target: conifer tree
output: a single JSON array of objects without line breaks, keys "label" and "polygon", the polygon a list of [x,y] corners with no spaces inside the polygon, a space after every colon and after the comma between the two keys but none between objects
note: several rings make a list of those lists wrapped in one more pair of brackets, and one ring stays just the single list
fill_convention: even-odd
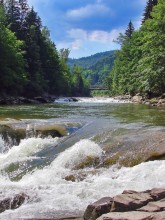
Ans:
[{"label": "conifer tree", "polygon": [[6,11],[7,21],[10,26],[10,30],[16,33],[16,36],[17,34],[20,30],[21,22],[20,17],[21,17],[20,13],[20,9],[18,0],[7,0],[5,4]]},{"label": "conifer tree", "polygon": [[152,19],[152,17],[151,13],[153,9],[154,6],[158,4],[158,0],[148,0],[147,3],[147,4],[144,11],[142,22],[143,23],[148,19]]},{"label": "conifer tree", "polygon": [[23,42],[17,40],[15,35],[12,31],[7,28],[6,23],[6,19],[4,11],[4,9],[0,4],[0,54],[1,52],[0,61],[0,78],[1,82],[0,89],[0,95],[4,95],[9,94],[15,95],[21,92],[23,88],[22,88],[26,81],[25,64],[22,53],[22,48]]},{"label": "conifer tree", "polygon": [[130,21],[127,28],[125,32],[125,36],[129,38],[131,38],[134,31],[135,30],[133,25],[131,21]]}]

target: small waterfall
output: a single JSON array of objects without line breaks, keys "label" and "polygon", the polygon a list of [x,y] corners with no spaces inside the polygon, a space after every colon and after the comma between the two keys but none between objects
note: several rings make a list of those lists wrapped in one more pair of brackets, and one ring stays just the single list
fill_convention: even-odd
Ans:
[{"label": "small waterfall", "polygon": [[35,132],[34,125],[30,124],[28,124],[26,128],[26,138],[30,138],[35,136]]}]

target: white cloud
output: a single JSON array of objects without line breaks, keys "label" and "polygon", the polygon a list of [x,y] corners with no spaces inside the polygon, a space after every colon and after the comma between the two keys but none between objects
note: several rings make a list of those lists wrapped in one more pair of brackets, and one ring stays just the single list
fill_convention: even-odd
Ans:
[{"label": "white cloud", "polygon": [[86,31],[82,29],[72,29],[68,31],[67,34],[68,34],[70,38],[76,39],[80,39],[85,40],[87,39],[87,31]]},{"label": "white cloud", "polygon": [[109,32],[104,31],[100,30],[88,31],[86,31],[82,29],[71,29],[71,30],[67,32],[70,38],[74,39],[75,40],[73,41],[78,40],[79,42],[80,45],[80,41],[86,41],[97,42],[104,43],[102,44],[113,42],[113,40],[117,38],[120,32],[124,32],[123,31],[122,27],[121,29],[114,29]]},{"label": "white cloud", "polygon": [[81,40],[77,39],[78,40],[73,41],[71,45],[71,49],[76,50],[82,49],[81,48],[83,44],[83,42]]},{"label": "white cloud", "polygon": [[76,9],[70,10],[67,12],[67,16],[71,18],[83,18],[92,16],[96,14],[103,14],[109,12],[113,13],[112,12],[111,9],[104,5],[99,3],[95,3],[97,4],[89,4],[83,7],[78,8]]}]

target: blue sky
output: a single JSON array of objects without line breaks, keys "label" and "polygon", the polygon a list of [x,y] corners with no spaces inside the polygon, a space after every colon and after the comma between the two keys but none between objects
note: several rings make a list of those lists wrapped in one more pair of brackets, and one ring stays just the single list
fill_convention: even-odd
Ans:
[{"label": "blue sky", "polygon": [[77,58],[91,55],[100,52],[117,49],[120,47],[112,41],[116,39],[120,32],[124,32],[131,19],[136,29],[140,28],[141,19],[144,9],[147,0],[29,0],[29,5],[34,7],[35,11],[37,11],[42,20],[42,25],[47,26],[51,33],[51,38],[55,43],[58,50],[62,48],[69,48],[71,52],[70,53],[70,57]]}]

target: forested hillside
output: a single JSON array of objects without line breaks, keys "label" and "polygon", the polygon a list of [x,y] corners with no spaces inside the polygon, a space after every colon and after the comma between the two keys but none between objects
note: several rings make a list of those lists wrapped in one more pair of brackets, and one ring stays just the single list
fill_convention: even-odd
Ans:
[{"label": "forested hillside", "polygon": [[99,60],[93,65],[88,68],[89,69],[84,69],[83,73],[86,79],[87,77],[88,81],[89,79],[90,85],[98,85],[102,86],[107,84],[107,80],[109,79],[109,74],[112,69],[113,65],[114,65],[114,61],[116,56],[115,57],[115,52],[110,51],[110,55],[108,55],[104,57]]},{"label": "forested hillside", "polygon": [[165,91],[165,0],[148,0],[146,7],[144,11],[141,28],[137,31],[135,31],[131,20],[124,34],[120,34],[117,40],[121,45],[121,49],[115,53],[117,57],[113,69],[110,74],[111,79],[109,87],[110,85],[113,94],[124,94],[128,93],[133,95],[137,93],[140,93],[149,97],[162,95]]},{"label": "forested hillside", "polygon": [[55,43],[51,40],[49,31],[47,27],[43,26],[40,18],[33,8],[29,8],[27,0],[0,0],[0,79],[1,83],[0,88],[0,97],[5,96],[21,96],[32,97],[46,94],[74,96],[89,95],[89,85],[107,85],[110,89],[112,94],[124,94],[128,93],[132,95],[139,93],[149,96],[158,96],[165,93],[165,0],[148,0],[141,23],[141,29],[135,30],[132,22],[130,21],[125,33],[121,33],[116,41],[121,45],[121,49],[117,51],[109,51],[102,53],[98,53],[92,56],[78,59],[68,59],[69,55],[69,49],[63,49],[57,51]]},{"label": "forested hillside", "polygon": [[78,66],[82,68],[82,73],[84,77],[88,81],[90,85],[103,85],[107,84],[107,79],[109,78],[109,74],[114,64],[115,56],[115,51],[105,51],[107,52],[103,52],[95,54],[90,56],[77,59],[68,59],[68,63],[71,68],[74,68],[74,66]]},{"label": "forested hillside", "polygon": [[93,55],[87,57],[83,57],[78,59],[73,59],[69,58],[68,61],[68,63],[71,68],[75,65],[79,66],[85,69],[87,69],[93,66],[98,62],[105,58],[105,57],[110,56],[114,54],[114,51],[105,51],[107,52],[103,52],[97,53]]},{"label": "forested hillside", "polygon": [[50,34],[48,29],[42,25],[42,21],[33,8],[29,8],[27,0],[1,0],[0,3],[0,79],[1,83],[0,88],[0,96],[21,96],[32,97],[45,94],[62,95],[84,95],[88,94],[88,83],[78,71],[71,72],[67,64],[67,60],[69,55],[69,49],[62,49],[57,51],[55,43],[50,38]]}]

